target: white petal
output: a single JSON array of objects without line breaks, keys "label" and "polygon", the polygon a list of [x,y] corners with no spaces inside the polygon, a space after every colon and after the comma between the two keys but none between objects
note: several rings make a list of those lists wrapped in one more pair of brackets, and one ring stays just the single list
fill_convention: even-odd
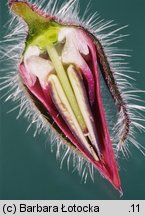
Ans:
[{"label": "white petal", "polygon": [[62,62],[66,64],[75,64],[80,66],[84,65],[84,60],[81,54],[86,55],[90,54],[89,53],[88,45],[86,41],[85,37],[80,29],[73,28],[67,27],[69,28],[62,28],[60,32],[59,33],[58,37],[58,41],[61,42],[65,41],[65,44],[62,53]]},{"label": "white petal", "polygon": [[50,73],[53,72],[54,68],[52,65],[52,63],[48,60],[42,58],[38,56],[33,56],[29,57],[26,61],[26,64],[29,71],[31,73],[37,77],[38,77],[38,78],[41,83],[41,84],[45,85],[47,84],[47,80]]}]

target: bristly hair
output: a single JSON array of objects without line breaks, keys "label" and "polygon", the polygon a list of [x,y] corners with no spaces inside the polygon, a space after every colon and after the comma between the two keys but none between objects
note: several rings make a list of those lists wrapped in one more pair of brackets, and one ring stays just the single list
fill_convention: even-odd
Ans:
[{"label": "bristly hair", "polygon": [[[138,129],[140,131],[145,131],[144,121],[145,121],[144,115],[145,109],[144,103],[139,94],[145,92],[145,91],[139,90],[135,87],[134,80],[130,75],[139,72],[132,71],[124,59],[130,55],[126,54],[127,50],[122,50],[115,47],[115,45],[124,39],[128,35],[118,34],[118,32],[128,26],[124,26],[110,31],[108,31],[116,26],[113,21],[105,21],[101,19],[98,13],[92,14],[90,10],[90,3],[88,3],[87,7],[81,18],[80,13],[79,0],[70,0],[65,2],[67,3],[60,5],[59,0],[49,0],[48,2],[45,0],[29,0],[29,2],[36,5],[36,10],[41,10],[52,16],[56,17],[59,20],[69,24],[78,25],[82,27],[89,32],[91,36],[97,39],[98,44],[96,44],[101,50],[99,53],[101,62],[103,56],[103,60],[107,65],[107,69],[103,75],[100,71],[101,83],[101,91],[105,108],[105,111],[113,145],[116,156],[118,156],[118,151],[122,150],[123,155],[128,156],[130,142],[141,151],[145,156],[145,148],[138,143],[135,137]],[[61,139],[59,135],[48,122],[44,116],[40,112],[35,105],[32,99],[23,86],[17,71],[18,65],[23,51],[28,30],[25,24],[13,14],[12,15],[10,10],[11,20],[8,22],[7,33],[0,42],[1,65],[6,64],[8,68],[0,68],[2,74],[0,78],[0,90],[5,92],[2,96],[6,101],[11,100],[17,103],[16,105],[11,111],[15,109],[19,109],[18,119],[23,114],[25,118],[29,118],[30,122],[28,129],[34,124],[36,128],[34,136],[42,131],[46,134],[49,134],[51,141],[51,148],[53,152],[53,145],[57,145],[56,157],[60,159],[62,165],[65,158],[67,159],[68,168],[70,161],[73,161],[72,165],[75,171],[77,169],[82,177],[86,181],[88,173],[87,170],[88,170],[93,181],[94,178],[94,171],[93,166],[80,155],[75,149],[71,149],[68,145],[65,145],[65,141]],[[117,108],[117,122],[112,121],[112,115],[116,115],[116,112],[112,113],[112,109],[108,105],[112,99],[113,99]],[[106,97],[106,94],[110,94],[113,98]],[[104,91],[104,85],[108,88]],[[62,148],[63,154],[60,153]]]}]

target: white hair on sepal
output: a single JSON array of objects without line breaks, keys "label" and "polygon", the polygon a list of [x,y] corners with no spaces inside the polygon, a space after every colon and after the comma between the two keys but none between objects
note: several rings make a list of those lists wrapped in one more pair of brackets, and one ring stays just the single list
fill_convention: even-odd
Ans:
[{"label": "white hair on sepal", "polygon": [[[60,168],[62,168],[63,163],[66,158],[67,161],[67,165],[69,171],[69,169],[70,163],[73,168],[73,173],[76,169],[81,177],[83,178],[86,183],[87,175],[89,174],[85,174],[85,178],[84,175],[84,168],[86,173],[89,169],[91,178],[93,179],[93,171],[88,167],[92,165],[87,161],[85,159],[82,155],[78,155],[75,149],[73,149],[65,143],[65,142],[60,136],[53,128],[51,124],[47,121],[45,117],[36,107],[26,90],[22,83],[21,83],[19,75],[15,72],[12,72],[10,76],[3,77],[4,83],[4,89],[0,89],[0,90],[9,89],[7,93],[5,101],[11,100],[16,104],[15,106],[10,112],[18,108],[19,112],[16,119],[20,118],[22,114],[30,123],[26,131],[27,132],[34,124],[35,128],[34,133],[34,138],[42,132],[43,134],[47,134],[49,137],[51,152],[53,152],[53,149],[56,148],[56,157],[60,162]],[[73,163],[71,163],[71,157],[73,157]],[[8,86],[5,85],[5,81],[7,81],[8,85]],[[86,168],[84,164],[86,163],[87,164],[87,168]]]},{"label": "white hair on sepal", "polygon": [[[111,46],[122,41],[129,34],[124,35],[120,34],[120,35],[115,34],[121,30],[127,27],[127,25],[112,31],[107,34],[102,32],[107,29],[114,27],[113,21],[105,22],[102,20],[95,24],[95,20],[99,18],[97,14],[96,18],[92,15],[93,19],[89,19],[85,27],[85,22],[82,21],[83,26],[95,35],[100,41],[102,45],[108,60],[111,69],[121,93],[123,99],[126,104],[129,117],[131,121],[130,126],[130,132],[127,139],[125,144],[122,145],[121,149],[124,155],[128,156],[129,150],[129,144],[131,143],[141,151],[144,156],[145,152],[145,148],[139,144],[136,140],[134,136],[136,129],[138,130],[145,131],[145,127],[143,123],[145,121],[145,117],[141,113],[145,112],[145,103],[142,99],[139,94],[145,93],[145,91],[139,90],[135,87],[135,82],[130,83],[129,80],[134,81],[136,80],[129,74],[140,73],[137,71],[132,71],[126,62],[125,58],[131,56],[125,53],[129,51],[125,49],[123,50]],[[123,131],[122,128],[124,128],[124,117],[120,111],[118,115],[118,122],[114,125],[112,137],[113,145],[115,153],[118,148],[118,144]],[[111,125],[109,119],[107,124]],[[90,25],[92,21],[93,25]],[[116,152],[116,156],[119,154]]]},{"label": "white hair on sepal", "polygon": [[[144,92],[134,88],[130,74],[138,73],[137,71],[132,71],[124,60],[128,56],[126,49],[123,55],[122,50],[112,46],[122,41],[129,34],[119,34],[117,33],[128,26],[124,26],[116,29],[109,32],[109,29],[115,28],[116,24],[112,21],[104,21],[97,12],[95,14],[90,13],[90,4],[89,2],[83,14],[82,19],[79,15],[80,8],[79,5],[79,0],[70,0],[61,6],[58,0],[52,0],[48,1],[44,0],[31,0],[30,2],[36,4],[38,8],[43,10],[52,16],[58,17],[58,20],[79,25],[90,31],[101,43],[104,50],[122,96],[127,106],[128,113],[131,121],[130,128],[130,133],[126,142],[126,143],[121,146],[122,153],[126,156],[128,156],[130,143],[137,147],[144,155],[145,149],[136,141],[135,136],[136,130],[145,131],[145,126],[140,122],[144,122],[144,114],[145,109],[144,102],[138,94]],[[34,135],[43,131],[44,134],[49,134],[51,141],[51,151],[53,151],[53,147],[57,145],[56,157],[61,159],[61,167],[66,157],[68,169],[72,156],[73,158],[73,164],[74,170],[78,170],[84,181],[86,182],[88,170],[93,181],[94,177],[94,167],[80,155],[77,154],[75,150],[70,149],[62,140],[51,127],[43,116],[35,106],[32,106],[33,103],[29,96],[24,94],[24,89],[19,80],[19,77],[16,71],[25,45],[24,43],[27,35],[28,30],[26,25],[22,21],[12,14],[12,18],[8,28],[9,33],[0,41],[0,46],[1,62],[5,62],[7,65],[7,69],[0,69],[3,74],[8,73],[5,76],[0,78],[0,90],[9,89],[2,97],[6,98],[5,101],[11,100],[15,102],[16,100],[18,104],[11,111],[19,108],[19,113],[18,118],[23,112],[25,118],[29,119],[30,124],[27,130],[34,124],[36,128]],[[117,157],[118,153],[116,148],[124,126],[124,118],[121,111],[118,114],[118,120],[115,125],[110,115],[106,115],[114,150]],[[111,109],[105,109],[107,113],[111,113]],[[65,151],[62,157],[61,151]],[[137,92],[131,92],[135,89]],[[103,105],[107,104],[107,100]],[[131,84],[129,81],[131,78]]]},{"label": "white hair on sepal", "polygon": [[[34,137],[35,137],[41,133],[46,134],[49,136],[49,140],[51,152],[53,152],[55,147],[56,151],[56,159],[60,161],[60,168],[62,168],[62,166],[66,158],[67,163],[68,171],[70,166],[72,166],[73,170],[72,172],[77,171],[81,177],[81,181],[82,181],[86,182],[88,174],[89,172],[92,180],[94,178],[93,173],[94,173],[93,168],[93,165],[89,164],[91,163],[85,159],[80,153],[73,148],[73,149],[65,143],[64,139],[62,139],[58,133],[54,130],[52,126],[40,112],[35,105],[32,99],[21,82],[21,79],[18,74],[16,68],[13,69],[14,72],[9,72],[8,68],[8,75],[4,77],[1,78],[2,82],[1,81],[2,89],[0,85],[0,90],[2,91],[6,89],[8,90],[6,94],[4,95],[5,99],[5,103],[6,102],[10,100],[14,102],[15,104],[14,108],[8,111],[11,112],[15,110],[15,109],[19,110],[18,114],[16,118],[17,119],[21,117],[22,116],[30,122],[28,128],[27,126],[26,133],[31,127],[35,127],[34,133]],[[73,159],[73,162],[71,162],[71,159]],[[92,167],[90,170],[91,165]]]}]

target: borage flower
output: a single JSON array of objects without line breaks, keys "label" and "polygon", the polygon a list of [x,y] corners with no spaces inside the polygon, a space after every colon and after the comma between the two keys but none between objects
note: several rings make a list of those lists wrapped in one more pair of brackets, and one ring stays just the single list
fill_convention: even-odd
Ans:
[{"label": "borage flower", "polygon": [[[115,155],[113,148],[113,143],[109,127],[110,123],[106,119],[107,113],[102,94],[100,80],[101,73],[109,92],[112,97],[119,113],[119,119],[114,127],[116,132],[114,140],[117,142],[117,150],[124,149],[124,144],[130,134],[132,135],[133,125],[145,129],[142,125],[133,121],[132,109],[136,108],[138,110],[145,108],[139,105],[133,106],[128,104],[127,101],[121,92],[114,74],[113,68],[111,68],[111,61],[108,57],[105,51],[102,39],[106,37],[111,44],[118,42],[123,36],[116,36],[116,42],[108,38],[122,28],[116,30],[99,39],[97,35],[82,24],[74,22],[72,18],[76,15],[76,1],[70,1],[58,11],[52,6],[52,14],[41,11],[37,6],[24,1],[16,1],[12,0],[10,3],[10,10],[17,16],[25,21],[28,27],[28,32],[25,43],[21,60],[19,63],[19,76],[21,92],[15,94],[17,99],[23,93],[25,98],[21,106],[21,110],[27,109],[27,116],[32,117],[29,109],[31,105],[34,113],[32,118],[35,122],[35,116],[39,117],[37,128],[41,127],[50,128],[55,131],[56,139],[59,138],[58,145],[59,147],[63,141],[68,148],[65,155],[66,156],[71,149],[78,157],[88,161],[92,166],[99,170],[102,175],[111,182],[114,187],[121,192],[121,185]],[[96,29],[96,33],[113,26],[110,21],[103,24],[100,21],[101,25]],[[126,78],[129,77],[123,73],[122,84],[127,83]],[[24,28],[23,25],[13,32],[14,35]],[[138,145],[132,136],[130,140],[136,145]],[[117,58],[124,56],[116,53]],[[48,5],[49,11],[53,0]],[[67,20],[68,15],[73,17]],[[26,102],[30,105],[26,108]],[[129,70],[124,67],[124,71]],[[117,72],[119,75],[119,68]]]}]

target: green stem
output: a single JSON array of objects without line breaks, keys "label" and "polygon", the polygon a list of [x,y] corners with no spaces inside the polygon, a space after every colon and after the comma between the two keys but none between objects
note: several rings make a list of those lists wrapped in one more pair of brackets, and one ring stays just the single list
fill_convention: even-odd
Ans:
[{"label": "green stem", "polygon": [[84,133],[87,132],[87,127],[86,125],[83,117],[78,104],[72,88],[68,78],[66,74],[65,70],[60,59],[59,60],[59,56],[53,44],[49,44],[48,46],[47,44],[47,51],[51,60],[53,64],[59,79],[63,89],[70,104],[77,120],[81,128]]}]

